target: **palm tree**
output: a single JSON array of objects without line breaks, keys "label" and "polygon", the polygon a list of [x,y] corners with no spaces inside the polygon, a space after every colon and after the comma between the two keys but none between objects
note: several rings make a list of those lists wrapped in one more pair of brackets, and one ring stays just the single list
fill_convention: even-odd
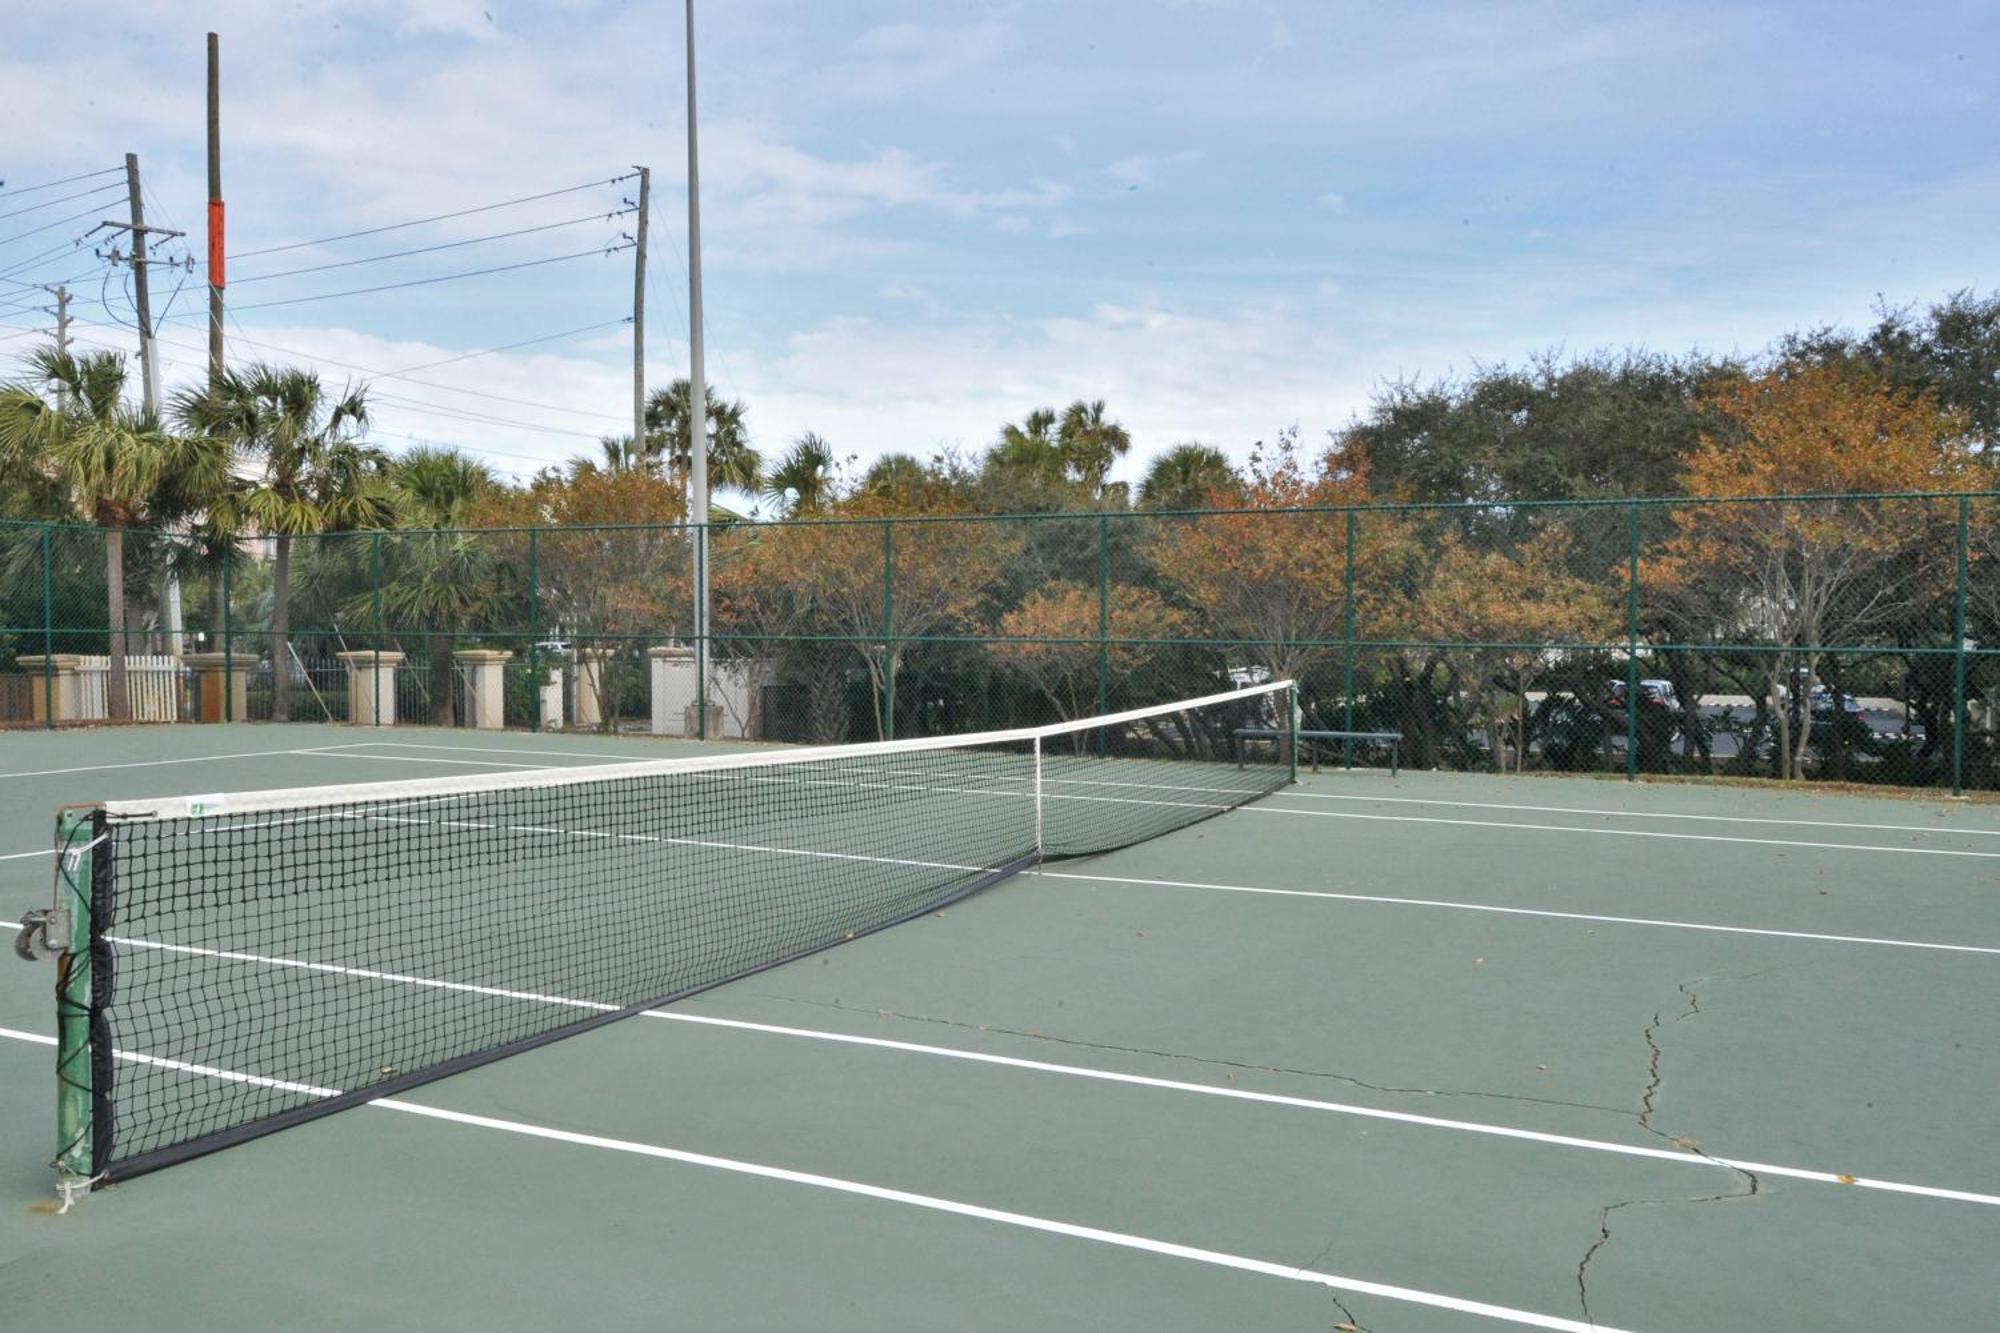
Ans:
[{"label": "palm tree", "polygon": [[876,460],[864,474],[860,488],[863,493],[883,498],[898,499],[911,497],[932,480],[932,474],[919,459],[907,453],[890,453]]},{"label": "palm tree", "polygon": [[151,415],[125,404],[126,373],[123,358],[112,352],[95,352],[77,356],[49,347],[31,354],[29,379],[0,388],[0,451],[51,479],[73,513],[104,529],[109,641],[108,710],[115,721],[130,717],[126,673],[125,530],[152,521],[180,516],[173,512],[199,506],[202,497],[222,493],[229,478],[229,453],[215,442],[165,433]]},{"label": "palm tree", "polygon": [[808,515],[818,512],[833,499],[836,481],[835,460],[826,441],[814,433],[806,432],[798,437],[789,451],[764,478],[764,490],[788,516]]},{"label": "palm tree", "polygon": [[[762,460],[750,443],[745,422],[746,409],[740,401],[723,400],[710,387],[705,396],[708,480],[711,487],[727,487],[755,494],[760,488]],[[690,464],[691,389],[689,379],[679,378],[649,396],[644,415],[646,431],[642,453],[649,460],[665,459],[675,474],[686,477]]]},{"label": "palm tree", "polygon": [[1064,412],[1058,428],[1056,446],[1067,478],[1088,487],[1094,495],[1101,490],[1110,468],[1130,451],[1131,441],[1127,428],[1108,418],[1105,400],[1099,399],[1087,403],[1081,400],[1073,402]]},{"label": "palm tree", "polygon": [[1228,502],[1240,492],[1241,478],[1227,457],[1218,449],[1194,441],[1177,445],[1153,459],[1140,486],[1139,501],[1140,508],[1156,510],[1179,510],[1209,507]]},{"label": "palm tree", "polygon": [[390,493],[397,520],[403,527],[420,530],[394,533],[381,590],[382,610],[395,624],[421,626],[426,634],[433,726],[456,726],[452,687],[454,636],[494,604],[500,589],[492,574],[492,534],[465,530],[475,504],[498,485],[489,467],[454,448],[416,447],[403,454],[389,469]]},{"label": "palm tree", "polygon": [[1003,426],[998,441],[987,456],[989,469],[1033,482],[1056,484],[1063,480],[1064,466],[1061,451],[1056,438],[1057,417],[1053,409],[1041,408],[1030,412],[1019,426],[1011,423]]},{"label": "palm tree", "polygon": [[349,388],[336,397],[326,392],[317,375],[304,369],[256,364],[244,370],[229,369],[209,388],[177,394],[174,410],[185,427],[196,435],[224,441],[254,462],[258,471],[239,499],[241,514],[274,539],[272,618],[273,721],[289,721],[289,620],[291,540],[298,535],[386,525],[392,510],[383,477],[386,455],[360,440],[368,421],[364,390]]}]

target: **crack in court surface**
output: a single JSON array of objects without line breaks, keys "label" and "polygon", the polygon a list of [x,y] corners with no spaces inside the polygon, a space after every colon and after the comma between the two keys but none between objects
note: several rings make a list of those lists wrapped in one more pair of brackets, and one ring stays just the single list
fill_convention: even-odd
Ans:
[{"label": "crack in court surface", "polygon": [[763,992],[746,992],[753,997],[811,1007],[945,1027],[966,1032],[1024,1038],[1068,1047],[1186,1062],[1233,1071],[1278,1074],[1332,1081],[1373,1092],[1396,1095],[1475,1098],[1542,1105],[1630,1118],[1630,1108],[1550,1098],[1467,1089],[1410,1087],[1376,1084],[1348,1074],[1088,1040],[1049,1033],[933,1016],[908,1014],[893,1010]]},{"label": "crack in court surface", "polygon": [[[1647,1050],[1647,1076],[1635,1122],[1640,1129],[1741,1178],[1743,1188],[1696,1197],[1623,1199],[1600,1207],[1596,1215],[1596,1234],[1575,1268],[1575,1283],[1583,1322],[1595,1328],[1596,1321],[1590,1310],[1588,1267],[1611,1240],[1611,1215],[1627,1208],[1716,1203],[1757,1197],[1762,1185],[1756,1172],[1706,1153],[1694,1138],[1668,1133],[1652,1123],[1663,1084],[1663,1053],[1658,1034],[1667,1021],[1667,1009],[1656,1009],[1641,1034]],[[1685,1005],[1671,1020],[1677,1023],[1703,1014],[1697,987],[1712,981],[1745,981],[1779,969],[1771,968],[1740,976],[1721,978],[1693,978],[1676,983]]]}]

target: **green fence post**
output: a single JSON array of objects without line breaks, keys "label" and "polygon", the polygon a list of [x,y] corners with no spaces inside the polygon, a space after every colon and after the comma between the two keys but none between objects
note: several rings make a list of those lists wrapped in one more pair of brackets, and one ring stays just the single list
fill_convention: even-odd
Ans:
[{"label": "green fence post", "polygon": [[531,684],[530,730],[538,733],[543,730],[542,711],[542,691],[545,683],[540,673],[539,650],[541,640],[538,579],[539,529],[529,529],[528,536],[527,579],[529,634],[528,666]]},{"label": "green fence post", "polygon": [[[1355,644],[1354,640],[1355,610],[1355,566],[1356,512],[1350,508],[1345,515],[1345,561],[1343,615],[1344,664],[1343,671],[1343,730],[1351,732],[1355,729]],[[1353,765],[1353,740],[1345,737],[1342,742],[1343,768],[1351,771]]]},{"label": "green fence post", "polygon": [[1968,723],[1967,694],[1967,617],[1970,496],[1960,496],[1958,503],[1956,553],[1956,585],[1954,615],[1954,707],[1952,771],[1952,790],[1955,797],[1963,794],[1965,737]]},{"label": "green fence post", "polygon": [[53,729],[55,720],[53,648],[53,587],[52,564],[52,529],[44,524],[41,535],[41,561],[43,616],[43,684],[45,729]]},{"label": "green fence post", "polygon": [[[710,632],[709,618],[707,557],[709,528],[707,522],[696,525],[694,550],[696,597],[701,600],[695,611],[695,625],[698,649],[696,674],[697,740],[707,741],[707,691],[708,677],[713,670],[712,653],[713,642]],[[602,689],[602,669],[600,665],[599,688]]]},{"label": "green fence post", "polygon": [[[1098,632],[1097,695],[1097,711],[1100,716],[1109,713],[1108,698],[1109,689],[1108,632],[1109,558],[1108,548],[1109,516],[1101,511],[1098,517]],[[1103,753],[1105,741],[1101,729],[1099,735],[1099,750]]]},{"label": "green fence post", "polygon": [[1286,703],[1288,718],[1286,729],[1287,737],[1285,746],[1289,769],[1288,782],[1295,785],[1298,780],[1298,756],[1300,741],[1300,717],[1298,701],[1298,684],[1294,681],[1287,690]]},{"label": "green fence post", "polygon": [[381,713],[382,587],[381,532],[377,530],[371,534],[371,595],[373,630],[371,684],[372,706],[372,725],[378,727],[382,725]]},{"label": "green fence post", "polygon": [[1626,696],[1626,776],[1628,781],[1636,780],[1638,769],[1638,695],[1639,683],[1637,653],[1639,633],[1639,577],[1641,518],[1641,507],[1635,502],[1628,507],[1627,685]]},{"label": "green fence post", "polygon": [[232,576],[234,547],[224,547],[221,569],[222,636],[224,656],[222,718],[227,723],[235,721],[233,709],[234,690]]},{"label": "green fence post", "polygon": [[893,520],[883,520],[883,552],[884,568],[883,591],[883,739],[893,739],[895,734],[895,717],[894,598],[893,594],[894,564]]},{"label": "green fence post", "polygon": [[97,1140],[94,1113],[98,1090],[92,1037],[93,1015],[98,989],[93,965],[94,867],[100,823],[96,809],[71,806],[57,813],[56,907],[67,914],[68,930],[63,953],[59,956],[57,990],[58,1025],[57,1108],[59,1190],[66,1204],[96,1175]]}]

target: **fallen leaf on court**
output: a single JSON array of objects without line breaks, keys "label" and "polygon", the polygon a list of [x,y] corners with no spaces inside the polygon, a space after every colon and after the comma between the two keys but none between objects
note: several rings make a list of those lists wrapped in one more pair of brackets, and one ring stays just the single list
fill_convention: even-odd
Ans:
[{"label": "fallen leaf on court", "polygon": [[1356,1327],[1353,1323],[1341,1322],[1332,1326],[1336,1333],[1357,1333]]},{"label": "fallen leaf on court", "polygon": [[1690,1152],[1700,1152],[1699,1144],[1696,1139],[1686,1136],[1672,1136],[1669,1141],[1682,1150]]},{"label": "fallen leaf on court", "polygon": [[1536,1066],[1539,1071],[1545,1072],[1549,1071],[1550,1066],[1546,1064],[1539,1064]]},{"label": "fallen leaf on court", "polygon": [[1858,1183],[1857,1177],[1849,1174],[1841,1173],[1837,1178],[1840,1183],[1847,1184],[1854,1184]]},{"label": "fallen leaf on court", "polygon": [[1475,966],[1483,966],[1486,960],[1482,957],[1473,959]]}]

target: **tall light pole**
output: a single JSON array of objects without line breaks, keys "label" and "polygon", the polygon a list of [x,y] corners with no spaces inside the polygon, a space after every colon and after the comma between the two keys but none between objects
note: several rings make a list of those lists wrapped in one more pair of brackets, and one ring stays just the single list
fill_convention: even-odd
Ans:
[{"label": "tall light pole", "polygon": [[694,525],[694,617],[698,736],[706,740],[709,651],[708,530],[709,507],[701,271],[694,0],[685,0],[686,29],[689,276],[691,342],[689,409],[689,519]]}]

